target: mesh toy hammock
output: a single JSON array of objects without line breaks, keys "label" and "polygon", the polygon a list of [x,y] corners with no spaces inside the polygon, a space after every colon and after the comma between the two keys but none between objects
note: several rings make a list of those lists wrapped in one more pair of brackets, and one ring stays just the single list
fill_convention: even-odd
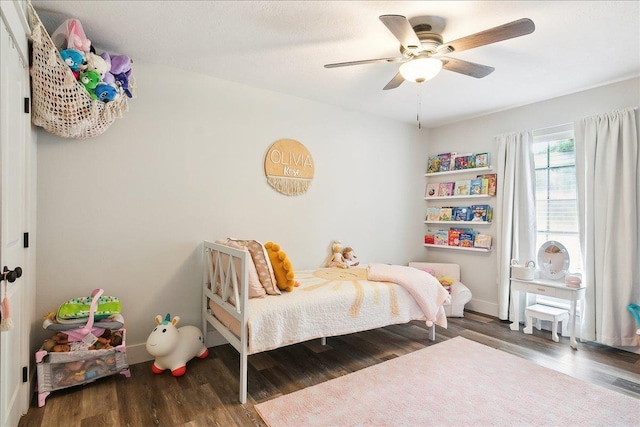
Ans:
[{"label": "mesh toy hammock", "polygon": [[[106,131],[116,118],[122,117],[123,112],[128,111],[127,97],[123,92],[122,88],[118,87],[118,95],[115,100],[107,103],[92,99],[83,85],[76,80],[67,64],[63,61],[56,47],[32,5],[28,1],[28,12],[32,35],[32,65],[31,69],[32,101],[32,123],[53,134],[63,137],[81,139],[95,137]],[[129,84],[129,89],[132,93],[135,88],[135,81],[132,75]]]}]

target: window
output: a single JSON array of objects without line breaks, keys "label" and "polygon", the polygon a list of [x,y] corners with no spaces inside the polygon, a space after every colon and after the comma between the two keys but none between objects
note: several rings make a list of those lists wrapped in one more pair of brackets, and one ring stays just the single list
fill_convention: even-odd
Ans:
[{"label": "window", "polygon": [[536,211],[537,233],[536,249],[540,247],[545,241],[552,240],[560,242],[567,248],[570,256],[570,262],[569,271],[574,272],[582,272],[582,260],[580,247],[579,232],[573,124],[565,125],[534,132],[533,152],[534,156],[536,184]]}]

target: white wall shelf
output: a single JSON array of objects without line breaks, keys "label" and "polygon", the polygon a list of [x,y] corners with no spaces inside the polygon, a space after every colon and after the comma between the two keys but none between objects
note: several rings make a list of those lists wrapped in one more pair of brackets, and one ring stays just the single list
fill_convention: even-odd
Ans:
[{"label": "white wall shelf", "polygon": [[491,225],[492,223],[493,222],[483,221],[431,221],[427,220],[423,222],[426,224],[435,224],[454,225],[458,225],[462,224],[469,225],[479,225],[477,226],[486,225]]},{"label": "white wall shelf", "polygon": [[482,198],[486,198],[493,197],[487,194],[477,194],[475,195],[462,195],[442,196],[438,196],[426,197],[423,199],[428,200],[437,200],[458,199]]},{"label": "white wall shelf", "polygon": [[472,168],[453,170],[441,172],[426,173],[423,175],[429,177],[436,176],[441,176],[455,174],[469,173],[474,172],[491,171],[493,170],[492,166],[487,166],[489,167],[484,167]]},{"label": "white wall shelf", "polygon": [[492,250],[486,248],[464,247],[454,246],[444,245],[428,244],[424,244],[425,247],[433,248],[446,249],[461,250],[466,251],[485,252],[489,252]]}]

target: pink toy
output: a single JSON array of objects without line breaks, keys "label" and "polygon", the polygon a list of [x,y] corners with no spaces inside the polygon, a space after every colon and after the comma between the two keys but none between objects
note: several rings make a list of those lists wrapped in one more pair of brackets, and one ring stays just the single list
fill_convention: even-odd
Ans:
[{"label": "pink toy", "polygon": [[85,34],[81,22],[77,19],[66,19],[54,32],[51,37],[52,40],[58,49],[74,49],[86,53],[90,52],[91,43]]},{"label": "pink toy", "polygon": [[152,372],[159,374],[165,370],[170,369],[173,376],[181,376],[185,374],[186,370],[186,363],[193,358],[196,357],[203,359],[208,356],[208,350],[204,344],[204,340],[203,335],[200,329],[194,326],[184,326],[178,329],[174,326],[179,322],[180,316],[175,316],[172,320],[168,312],[164,319],[159,315],[154,318],[157,325],[148,337],[146,344],[146,348],[147,352],[155,357],[155,361],[152,367]]}]

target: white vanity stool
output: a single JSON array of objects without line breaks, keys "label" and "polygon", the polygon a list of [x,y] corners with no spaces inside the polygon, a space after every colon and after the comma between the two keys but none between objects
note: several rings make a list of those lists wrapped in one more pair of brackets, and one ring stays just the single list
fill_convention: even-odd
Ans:
[{"label": "white vanity stool", "polygon": [[536,327],[539,331],[541,329],[539,321],[545,320],[552,322],[552,340],[555,342],[560,342],[557,334],[558,328],[558,322],[562,322],[563,331],[562,334],[566,336],[567,332],[567,326],[569,318],[569,311],[566,309],[558,308],[539,304],[535,304],[525,309],[526,325],[523,331],[526,334],[533,334],[533,320],[534,318],[538,320]]}]

